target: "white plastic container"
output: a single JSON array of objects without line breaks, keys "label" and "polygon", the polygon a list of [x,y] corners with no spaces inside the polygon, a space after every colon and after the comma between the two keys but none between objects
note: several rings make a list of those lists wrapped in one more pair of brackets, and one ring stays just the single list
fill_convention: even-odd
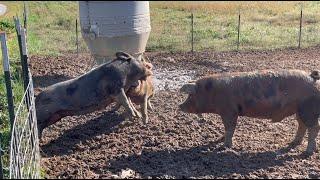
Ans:
[{"label": "white plastic container", "polygon": [[141,56],[144,52],[151,29],[150,22],[149,1],[79,1],[79,8],[81,32],[84,39],[96,61],[99,64],[109,61],[114,58],[115,53],[118,51],[124,51],[129,53],[141,60]]}]

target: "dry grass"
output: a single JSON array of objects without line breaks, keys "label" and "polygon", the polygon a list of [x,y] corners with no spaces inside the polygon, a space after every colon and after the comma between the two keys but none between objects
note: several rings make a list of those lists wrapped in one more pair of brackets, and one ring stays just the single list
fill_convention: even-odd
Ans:
[{"label": "dry grass", "polygon": [[258,12],[264,12],[270,14],[281,14],[285,12],[289,9],[293,9],[298,7],[298,6],[302,5],[307,2],[297,2],[299,1],[291,2],[263,2],[251,1],[253,2],[247,1],[218,1],[214,2],[210,1],[199,1],[195,2],[189,1],[190,2],[182,1],[159,1],[157,2],[151,2],[152,7],[156,8],[160,8],[173,9],[187,11],[191,12],[192,11],[204,11],[212,13],[221,14],[225,15],[226,14],[232,14],[237,13],[239,9],[243,11],[250,11],[251,13],[255,11]]}]

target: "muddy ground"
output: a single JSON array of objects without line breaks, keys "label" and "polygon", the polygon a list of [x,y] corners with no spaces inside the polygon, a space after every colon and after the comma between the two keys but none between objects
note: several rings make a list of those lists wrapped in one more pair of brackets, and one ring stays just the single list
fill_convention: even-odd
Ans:
[{"label": "muddy ground", "polygon": [[[144,125],[138,120],[131,122],[125,121],[121,115],[122,111],[110,113],[111,106],[103,110],[86,115],[67,117],[44,131],[41,152],[42,157],[41,164],[48,178],[173,178],[320,178],[320,151],[307,158],[300,155],[306,148],[307,141],[306,136],[302,145],[288,152],[279,151],[293,139],[297,127],[297,123],[294,116],[289,117],[278,123],[271,123],[271,120],[240,117],[234,136],[234,145],[232,149],[221,149],[222,143],[216,141],[224,132],[220,117],[213,114],[205,114],[205,119],[199,119],[196,115],[188,114],[177,111],[177,106],[187,97],[176,90],[183,84],[190,80],[212,73],[247,71],[259,69],[298,69],[309,70],[320,69],[320,46],[304,49],[291,49],[272,51],[225,52],[171,53],[146,53],[154,67],[155,81],[157,92],[152,101],[155,111],[149,112],[150,124]],[[32,56],[30,66],[33,76],[37,94],[48,85],[75,77],[89,70],[92,66],[92,58],[87,53],[78,57],[72,53],[59,57],[48,57]]]}]

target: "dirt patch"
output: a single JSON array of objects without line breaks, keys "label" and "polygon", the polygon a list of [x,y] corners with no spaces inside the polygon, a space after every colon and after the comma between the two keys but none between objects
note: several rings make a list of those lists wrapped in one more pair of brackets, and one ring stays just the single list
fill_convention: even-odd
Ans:
[{"label": "dirt patch", "polygon": [[[320,178],[320,163],[319,152],[306,159],[299,155],[306,149],[306,138],[301,146],[288,152],[280,153],[281,148],[285,147],[293,138],[297,127],[297,123],[294,116],[287,118],[279,123],[272,123],[268,120],[240,117],[234,136],[234,148],[230,150],[221,149],[222,143],[217,141],[224,131],[220,117],[213,114],[205,114],[205,119],[199,119],[196,115],[188,114],[177,111],[177,106],[187,97],[176,90],[186,81],[199,78],[205,75],[216,73],[257,70],[258,69],[295,69],[309,70],[319,69],[320,58],[319,54],[320,46],[306,49],[290,49],[274,51],[227,52],[168,53],[146,53],[154,67],[157,92],[151,101],[156,109],[149,113],[150,123],[144,126],[141,121],[129,122],[124,121],[120,112],[110,113],[110,106],[104,110],[85,115],[68,117],[64,118],[59,122],[45,130],[43,136],[44,140],[41,144],[41,150],[42,158],[41,163],[47,174],[47,178],[209,178]],[[90,68],[92,60],[89,55],[78,56],[70,54],[59,57],[31,57],[31,70],[34,76],[34,81],[37,92],[51,84],[80,75]]]}]

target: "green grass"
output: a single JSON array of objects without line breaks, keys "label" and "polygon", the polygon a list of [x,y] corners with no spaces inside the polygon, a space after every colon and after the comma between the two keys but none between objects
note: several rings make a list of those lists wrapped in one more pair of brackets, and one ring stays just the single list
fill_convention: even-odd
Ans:
[{"label": "green grass", "polygon": [[303,6],[303,12],[302,47],[312,46],[320,43],[320,36],[316,35],[320,33],[320,2],[205,2],[151,2],[151,12],[152,30],[147,48],[150,50],[156,50],[173,51],[177,50],[184,51],[191,49],[191,13],[194,12],[194,47],[196,51],[201,51],[207,49],[218,51],[225,51],[236,50],[237,46],[238,15],[240,10],[241,17],[240,34],[240,50],[257,49],[273,49],[289,47],[297,47],[298,41],[300,11],[301,3]]},{"label": "green grass", "polygon": [[[9,157],[10,135],[10,127],[8,111],[7,106],[6,91],[5,84],[4,75],[1,75],[0,78],[0,131],[2,136],[1,137],[1,146],[4,150],[4,155],[2,159],[3,160],[4,174],[5,178],[9,178],[9,170],[8,172],[9,164]],[[19,104],[23,96],[24,91],[23,90],[23,84],[21,80],[21,70],[15,66],[11,66],[12,77],[12,83],[15,111],[16,113]]]},{"label": "green grass", "polygon": [[[290,47],[297,47],[298,40],[300,9],[301,5],[303,6],[303,14],[302,47],[306,47],[316,45],[320,43],[320,2],[315,1],[311,2],[191,2],[172,2],[168,1],[164,2],[150,2],[151,25],[152,29],[147,46],[147,51],[191,51],[191,12],[194,12],[194,47],[196,51],[200,51],[208,49],[216,51],[229,51],[236,50],[237,44],[238,11],[241,11],[240,42],[240,50],[257,49],[272,49]],[[49,55],[56,56],[68,52],[76,52],[75,40],[75,22],[78,17],[78,3],[74,1],[66,2],[48,2],[44,1],[40,2],[33,1],[27,3],[29,15],[28,20],[28,49],[29,55]],[[8,11],[4,16],[0,17],[0,30],[7,32],[9,54],[11,65],[13,80],[13,90],[15,107],[20,102],[23,92],[22,82],[20,76],[21,72],[18,46],[12,16],[18,15],[22,21],[23,2],[11,1],[0,2],[8,6]],[[9,128],[5,86],[4,83],[3,71],[0,71],[0,111],[1,131],[3,135],[1,145],[8,150],[9,140]],[[79,31],[80,49],[81,52],[88,52],[88,50]],[[4,164],[8,165],[7,153],[4,159]],[[2,59],[0,64],[2,68]]]}]

